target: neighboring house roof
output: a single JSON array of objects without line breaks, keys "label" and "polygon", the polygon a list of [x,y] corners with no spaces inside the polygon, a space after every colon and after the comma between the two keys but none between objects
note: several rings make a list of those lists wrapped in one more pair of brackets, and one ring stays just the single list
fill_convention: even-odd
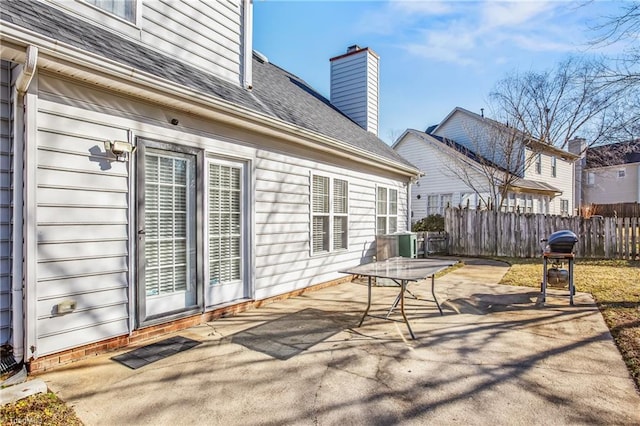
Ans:
[{"label": "neighboring house roof", "polygon": [[[509,126],[492,119],[480,115],[460,107],[455,107],[440,123],[427,129],[429,133],[434,134],[443,127],[445,123],[458,113],[464,114],[470,118],[483,123],[489,126],[493,126],[506,129],[510,128]],[[545,152],[570,161],[579,158],[579,156],[551,145],[544,143],[532,138],[527,138],[526,142],[527,146],[536,152]],[[524,138],[525,134],[520,133]],[[514,127],[513,131],[518,131]]]},{"label": "neighboring house roof", "polygon": [[221,99],[251,111],[271,117],[339,141],[358,150],[369,152],[405,167],[415,168],[375,135],[363,129],[345,115],[331,105],[329,101],[313,89],[301,79],[276,66],[253,56],[253,90],[246,90],[237,85],[214,76],[174,58],[139,44],[38,1],[2,1],[0,19],[61,42],[159,77],[175,84],[189,88],[207,96]]},{"label": "neighboring house roof", "polygon": [[[490,161],[482,157],[465,147],[451,140],[435,135],[413,129],[407,129],[395,143],[392,147],[396,148],[405,138],[409,134],[413,135],[427,143],[438,144],[448,148],[448,155],[460,155],[471,161],[467,163],[471,166],[476,162],[478,169],[481,165],[492,167],[499,170],[505,171],[503,168]],[[543,182],[516,177],[515,176],[509,187],[513,189],[519,189],[525,192],[549,193],[560,194],[563,192],[554,186]]]},{"label": "neighboring house roof", "polygon": [[591,147],[586,150],[586,168],[598,168],[640,162],[640,138],[629,141]]}]

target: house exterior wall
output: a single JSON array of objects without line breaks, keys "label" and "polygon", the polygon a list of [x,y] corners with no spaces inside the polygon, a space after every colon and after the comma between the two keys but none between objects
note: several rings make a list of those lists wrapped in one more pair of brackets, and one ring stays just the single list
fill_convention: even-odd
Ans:
[{"label": "house exterior wall", "polygon": [[251,64],[251,57],[245,58],[245,39],[244,16],[247,12],[245,4],[242,0],[138,0],[137,5],[138,10],[136,22],[128,22],[98,8],[80,1],[51,0],[52,4],[83,17],[152,48],[175,57],[183,61],[239,85],[244,74],[243,63],[246,59]]},{"label": "house exterior wall", "polygon": [[[465,112],[456,110],[451,116],[434,131],[435,135],[452,140],[496,164],[506,167],[507,161],[504,153],[504,149],[500,146],[501,136],[497,130],[482,122],[475,116]],[[518,153],[514,152],[514,158],[509,162],[511,165],[520,163],[516,158]]]},{"label": "house exterior wall", "polygon": [[[599,168],[585,169],[583,175],[583,180],[584,200],[585,204],[609,204],[631,202],[640,202],[640,163],[629,163],[619,165]],[[593,174],[593,183],[589,183],[589,174]],[[624,171],[624,176],[619,176],[620,171]]]},{"label": "house exterior wall", "polygon": [[0,346],[11,341],[12,308],[11,304],[12,274],[12,225],[13,211],[12,170],[13,154],[12,131],[11,73],[10,62],[0,61]]},{"label": "house exterior wall", "polygon": [[[541,152],[541,169],[539,174],[536,170],[535,158],[529,162],[528,167],[525,169],[524,178],[532,181],[545,182],[560,190],[563,193],[550,199],[549,210],[549,214],[554,214],[558,215],[562,213],[561,208],[562,200],[567,200],[568,204],[568,214],[574,216],[576,207],[574,193],[575,188],[574,183],[574,168],[573,163],[559,156],[555,156],[547,152]],[[527,148],[524,153],[528,157],[537,155]],[[554,157],[556,162],[556,176],[553,176],[552,167]]]},{"label": "house exterior wall", "polygon": [[[261,299],[343,277],[337,272],[340,268],[370,260],[374,254],[376,189],[379,185],[398,190],[398,230],[406,230],[406,179],[365,166],[354,169],[353,162],[330,155],[214,122],[112,94],[42,73],[38,81],[36,158],[33,164],[36,194],[31,213],[36,215],[37,254],[26,262],[35,264],[35,311],[36,335],[33,343],[39,356],[125,334],[135,327],[136,262],[135,237],[137,233],[135,200],[141,189],[136,187],[136,161],[126,162],[107,161],[103,140],[136,140],[140,138],[174,144],[203,152],[205,156],[234,159],[249,164],[250,233],[244,242],[248,247],[250,298]],[[310,251],[311,229],[311,177],[314,173],[347,180],[349,187],[349,231],[348,248],[314,256]],[[56,313],[56,304],[70,299],[78,302],[75,311],[62,315]],[[181,124],[177,127],[169,124],[167,117],[176,117]]]},{"label": "house exterior wall", "polygon": [[363,49],[331,60],[331,82],[330,91],[331,103],[363,128],[377,135],[378,131],[378,82],[379,74],[378,57],[368,49]]},{"label": "house exterior wall", "polygon": [[[422,171],[425,175],[419,178],[416,183],[411,185],[411,215],[412,221],[417,221],[429,215],[428,208],[429,196],[436,196],[438,200],[439,214],[445,206],[439,201],[451,196],[451,206],[465,205],[468,199],[471,209],[476,207],[478,200],[471,195],[474,191],[456,175],[456,164],[452,160],[449,152],[445,152],[446,148],[426,141],[410,133],[394,148],[404,158],[411,159],[412,163]],[[480,182],[487,179],[480,174],[470,171],[478,182],[478,187],[482,188]]]}]

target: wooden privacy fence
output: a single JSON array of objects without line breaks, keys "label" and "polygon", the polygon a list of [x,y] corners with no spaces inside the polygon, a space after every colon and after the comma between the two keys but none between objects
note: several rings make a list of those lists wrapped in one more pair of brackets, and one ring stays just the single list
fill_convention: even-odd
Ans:
[{"label": "wooden privacy fence", "polygon": [[469,256],[537,257],[541,255],[543,246],[539,240],[558,230],[572,230],[579,239],[574,251],[578,257],[587,258],[626,259],[634,260],[640,258],[640,218],[594,218],[586,219],[579,216],[567,217],[557,216],[448,208],[445,214],[445,230],[449,236],[449,254]]}]

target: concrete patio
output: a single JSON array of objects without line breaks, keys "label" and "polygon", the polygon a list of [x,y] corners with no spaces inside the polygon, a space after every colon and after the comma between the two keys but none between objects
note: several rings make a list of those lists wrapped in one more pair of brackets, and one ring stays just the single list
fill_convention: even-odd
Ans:
[{"label": "concrete patio", "polygon": [[[280,425],[499,424],[640,424],[640,398],[602,317],[588,294],[576,294],[576,306],[570,307],[563,291],[549,290],[545,307],[536,304],[537,289],[497,285],[507,268],[497,262],[466,260],[466,265],[436,280],[436,292],[446,315],[441,316],[433,302],[407,298],[407,314],[417,338],[410,341],[405,323],[369,317],[357,328],[366,300],[366,284],[350,283],[317,291],[176,333],[201,342],[199,346],[134,370],[110,359],[123,351],[107,354],[41,375],[50,388],[70,404],[86,425],[174,424],[215,425]],[[373,313],[384,315],[397,293],[397,287],[377,287],[373,289]],[[423,282],[409,286],[418,297],[431,300],[429,283]],[[399,319],[398,311],[390,316]]]}]

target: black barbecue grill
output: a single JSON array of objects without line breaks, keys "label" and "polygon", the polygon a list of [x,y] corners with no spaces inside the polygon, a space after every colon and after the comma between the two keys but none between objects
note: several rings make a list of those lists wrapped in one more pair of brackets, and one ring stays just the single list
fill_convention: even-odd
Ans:
[{"label": "black barbecue grill", "polygon": [[[573,298],[575,291],[573,276],[575,256],[573,252],[575,245],[578,241],[577,236],[572,231],[566,230],[562,230],[553,233],[547,238],[540,241],[545,244],[543,251],[543,277],[541,285],[541,296],[542,302],[546,302],[546,292],[547,286],[550,286],[563,288],[568,286],[570,302],[570,305],[574,305]],[[564,268],[566,263],[567,269]]]}]

